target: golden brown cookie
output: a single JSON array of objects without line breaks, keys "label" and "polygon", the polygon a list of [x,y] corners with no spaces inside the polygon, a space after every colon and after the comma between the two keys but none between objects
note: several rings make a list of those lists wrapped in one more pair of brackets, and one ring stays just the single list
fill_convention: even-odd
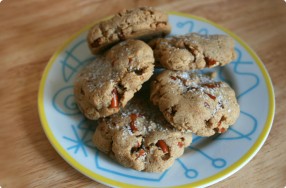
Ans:
[{"label": "golden brown cookie", "polygon": [[95,61],[85,67],[78,75],[75,80],[74,89],[75,98],[79,108],[88,119],[97,119],[101,117],[105,117],[117,112],[126,105],[126,104],[141,87],[143,83],[149,79],[153,73],[154,67],[154,61],[153,52],[149,46],[143,42],[138,40],[128,40],[120,43],[113,47],[102,56],[98,56]]},{"label": "golden brown cookie", "polygon": [[190,145],[192,138],[192,133],[183,133],[174,129],[165,119],[159,109],[151,104],[148,99],[149,95],[142,96],[141,90],[119,113],[113,115],[99,120],[99,124],[93,137],[93,141],[96,147],[101,151],[107,154],[124,166],[140,171],[155,172],[163,172],[173,164],[176,158],[180,157],[184,153],[184,148]]},{"label": "golden brown cookie", "polygon": [[160,11],[154,9],[150,7],[142,7],[129,10],[124,10],[118,13],[110,19],[96,24],[90,29],[87,40],[89,45],[90,50],[95,54],[120,41],[132,38],[135,39],[150,39],[155,37],[164,36],[170,33],[171,27],[168,21],[168,15]]},{"label": "golden brown cookie", "polygon": [[201,136],[210,136],[216,133],[222,133],[226,131],[230,125],[234,124],[239,116],[240,110],[236,98],[234,90],[224,82],[217,82],[204,75],[198,75],[191,72],[173,71],[167,70],[158,75],[152,85],[151,94],[151,100],[155,105],[159,106],[160,110],[168,121],[177,129],[182,131],[189,130],[195,134]]},{"label": "golden brown cookie", "polygon": [[150,45],[154,51],[154,55],[156,62],[165,68],[171,70],[176,70],[185,71],[197,69],[210,68],[217,66],[221,66],[225,65],[229,63],[235,59],[234,44],[233,39],[226,35],[202,35],[195,33],[185,35],[172,37],[168,38],[161,38],[155,39],[149,42],[149,46]]}]

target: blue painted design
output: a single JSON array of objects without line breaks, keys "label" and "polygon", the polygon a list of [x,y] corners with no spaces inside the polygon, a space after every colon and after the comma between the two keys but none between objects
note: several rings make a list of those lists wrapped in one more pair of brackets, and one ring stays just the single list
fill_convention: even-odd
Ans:
[{"label": "blue painted design", "polygon": [[[188,32],[195,32],[194,29],[194,25],[195,25],[193,21],[187,21],[185,22],[179,22],[175,25],[179,28],[182,28],[186,26],[189,26]],[[198,30],[197,33],[199,33],[203,35],[208,35],[209,32],[208,31],[206,28],[202,28]]]},{"label": "blue painted design", "polygon": [[238,70],[239,65],[252,65],[253,63],[254,62],[246,61],[241,61],[242,53],[238,48],[235,48],[236,52],[237,52],[238,56],[237,60],[234,63],[234,71],[236,74],[250,77],[254,79],[254,84],[252,85],[247,89],[241,93],[237,96],[238,99],[242,97],[244,95],[248,93],[258,86],[260,81],[258,76],[255,74],[251,72],[242,72]]},{"label": "blue painted design", "polygon": [[76,115],[80,114],[80,112],[74,99],[73,90],[73,86],[67,86],[63,88],[62,88],[57,91],[53,97],[52,102],[53,107],[60,113],[64,115]]},{"label": "blue painted design", "polygon": [[206,153],[199,149],[192,146],[189,146],[189,148],[196,151],[205,157],[209,160],[211,161],[213,167],[218,168],[222,168],[226,166],[227,164],[226,160],[222,158],[214,158],[206,154]]},{"label": "blue painted design", "polygon": [[[66,55],[63,61],[60,61],[60,62],[62,65],[62,71],[63,77],[65,82],[68,82],[71,78],[78,70],[79,68],[87,63],[88,63],[94,60],[95,58],[95,56],[90,57],[84,60],[81,60],[79,59],[73,54],[74,50],[75,50],[81,46],[79,45],[87,45],[86,39],[83,39],[81,40],[73,46],[70,50],[65,52],[66,54]],[[71,59],[76,62],[76,65],[73,66],[69,63],[68,59]]]},{"label": "blue painted design", "polygon": [[[66,51],[66,55],[63,61],[60,62],[63,64],[62,69],[62,71],[65,82],[68,82],[69,80],[76,71],[80,65],[80,62],[76,62],[78,63],[76,67],[72,67],[72,66],[68,64],[68,58],[70,58],[69,54],[72,54],[75,49],[76,49],[82,44],[86,43],[86,41],[87,40],[83,39],[77,43],[72,47],[68,53]],[[69,70],[73,71],[69,74],[68,75],[68,70]]]},{"label": "blue painted design", "polygon": [[[161,174],[159,178],[149,178],[141,177],[130,175],[120,172],[115,171],[110,169],[105,168],[100,166],[99,159],[99,153],[97,150],[95,156],[95,160],[96,168],[97,168],[103,171],[118,175],[124,177],[140,180],[149,181],[153,181],[157,182],[161,181],[161,179],[165,176],[168,171],[169,170],[167,170]],[[135,170],[129,169],[127,170],[129,171],[133,171]]]},{"label": "blue painted design", "polygon": [[[73,150],[75,155],[76,154],[81,150],[85,157],[88,157],[88,154],[86,150],[86,147],[88,147],[92,149],[96,149],[95,146],[92,145],[92,139],[91,135],[92,135],[94,131],[91,130],[91,128],[83,128],[87,121],[84,117],[79,123],[77,126],[71,125],[74,137],[73,138],[65,136],[63,136],[64,139],[69,141],[73,143],[73,145],[69,147],[65,148],[68,150]],[[87,127],[91,126],[92,125],[87,125]]]},{"label": "blue painted design", "polygon": [[79,136],[76,130],[75,126],[72,125],[72,129],[75,136],[75,139],[70,138],[65,136],[63,136],[63,138],[74,143],[74,145],[70,147],[67,148],[67,150],[75,149],[74,152],[76,155],[79,150],[80,149],[82,150],[85,157],[89,156],[88,155],[85,148],[84,143],[83,143],[81,138]]},{"label": "blue painted design", "polygon": [[177,160],[183,168],[185,171],[185,173],[184,173],[187,178],[192,179],[197,178],[198,174],[199,174],[197,170],[190,168],[189,168],[183,163],[181,159],[178,158]]},{"label": "blue painted design", "polygon": [[238,135],[240,136],[238,137],[234,137],[230,138],[224,137],[226,138],[217,138],[217,140],[232,140],[246,138],[244,139],[252,140],[247,133],[247,135],[245,135],[242,133],[231,127],[230,126],[229,130],[237,134]]}]

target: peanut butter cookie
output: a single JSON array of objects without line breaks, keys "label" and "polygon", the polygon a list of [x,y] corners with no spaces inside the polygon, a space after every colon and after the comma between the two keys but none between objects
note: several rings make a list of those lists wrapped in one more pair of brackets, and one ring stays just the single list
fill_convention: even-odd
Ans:
[{"label": "peanut butter cookie", "polygon": [[160,38],[152,40],[149,44],[154,51],[155,61],[163,67],[170,70],[176,70],[185,71],[197,69],[210,68],[217,66],[222,66],[227,64],[234,60],[236,56],[234,50],[234,42],[232,38],[226,35],[202,35],[195,33],[185,35],[172,37],[168,38]]},{"label": "peanut butter cookie", "polygon": [[155,37],[164,36],[170,33],[171,27],[168,21],[168,15],[160,11],[154,9],[150,7],[142,7],[129,10],[124,10],[118,13],[110,19],[99,23],[94,25],[90,30],[88,36],[88,43],[91,51],[95,54],[98,52],[103,50],[120,41],[132,38],[135,39],[150,39]]},{"label": "peanut butter cookie", "polygon": [[148,99],[149,95],[142,96],[141,90],[119,113],[113,115],[99,120],[99,124],[93,137],[93,141],[96,147],[101,151],[107,154],[124,166],[140,171],[155,172],[163,172],[173,164],[176,158],[180,157],[184,153],[184,148],[190,145],[192,138],[192,133],[183,133],[173,128],[165,119],[159,109],[151,104]]},{"label": "peanut butter cookie", "polygon": [[184,131],[189,130],[195,134],[201,136],[210,136],[216,133],[222,133],[226,131],[228,127],[236,122],[240,112],[239,106],[233,89],[224,82],[217,82],[204,75],[200,75],[190,72],[173,71],[167,70],[157,76],[156,80],[153,82],[151,92],[151,101],[158,106],[165,117],[176,129]]},{"label": "peanut butter cookie", "polygon": [[113,47],[102,56],[98,56],[95,61],[85,67],[78,75],[75,80],[74,89],[75,98],[79,108],[87,118],[96,120],[95,119],[108,116],[119,111],[122,106],[123,108],[126,104],[141,87],[143,83],[149,79],[153,73],[154,67],[154,62],[153,51],[148,45],[141,41],[137,40],[128,40],[120,43]]}]

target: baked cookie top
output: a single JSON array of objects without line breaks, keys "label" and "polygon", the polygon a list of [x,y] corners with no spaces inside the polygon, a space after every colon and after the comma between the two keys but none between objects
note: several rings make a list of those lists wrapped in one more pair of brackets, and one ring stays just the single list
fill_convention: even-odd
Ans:
[{"label": "baked cookie top", "polygon": [[79,108],[88,119],[96,119],[108,116],[119,111],[120,108],[125,106],[126,104],[141,87],[143,83],[149,79],[153,73],[154,67],[154,61],[153,52],[149,46],[143,42],[138,40],[128,40],[120,43],[113,47],[102,56],[98,56],[95,61],[83,68],[77,76],[74,85],[74,90],[75,98]]},{"label": "baked cookie top", "polygon": [[129,167],[139,171],[158,172],[162,172],[171,166],[176,158],[180,157],[184,153],[184,148],[190,145],[192,138],[192,133],[183,133],[174,129],[165,119],[157,107],[154,106],[148,101],[149,95],[143,96],[140,91],[119,113],[113,115],[99,120],[99,124],[93,137],[93,141],[97,148],[115,159],[121,164],[126,167]]},{"label": "baked cookie top", "polygon": [[164,36],[169,33],[170,33],[171,27],[168,21],[168,15],[160,11],[154,9],[150,7],[142,7],[129,10],[124,10],[118,13],[108,20],[103,21],[94,25],[90,30],[87,38],[90,50],[95,54],[120,41],[132,38],[143,39],[149,39],[160,36]]},{"label": "baked cookie top", "polygon": [[154,51],[154,56],[156,61],[162,66],[167,69],[172,70],[176,70],[185,71],[197,69],[210,68],[217,66],[222,66],[227,64],[234,60],[236,56],[234,50],[234,43],[233,39],[226,35],[202,35],[195,33],[191,33],[189,34],[180,36],[176,36],[168,38],[161,38],[155,39],[149,42],[149,46],[150,45]]},{"label": "baked cookie top", "polygon": [[237,102],[234,90],[227,84],[223,82],[217,82],[204,75],[199,75],[192,72],[173,71],[167,70],[157,76],[155,80],[152,84],[151,95],[150,97],[153,104],[159,106],[160,110],[168,121],[176,128],[183,131],[188,130],[192,131],[195,134],[201,136],[210,136],[216,133],[222,133],[226,131],[230,125],[234,124],[238,117],[240,112],[239,106]]}]

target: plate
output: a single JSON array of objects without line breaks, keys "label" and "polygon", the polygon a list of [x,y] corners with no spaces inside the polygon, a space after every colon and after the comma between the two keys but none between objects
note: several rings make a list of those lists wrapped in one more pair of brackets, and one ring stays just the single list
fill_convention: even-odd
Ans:
[{"label": "plate", "polygon": [[85,175],[106,185],[122,187],[164,187],[168,186],[191,187],[204,187],[215,183],[229,176],[237,171],[253,158],[265,141],[270,131],[273,120],[275,107],[273,87],[269,76],[262,62],[247,44],[230,31],[210,21],[195,16],[179,13],[169,12],[169,20],[172,26],[172,35],[178,35],[193,32],[204,34],[227,34],[235,40],[235,50],[238,58],[226,66],[217,69],[218,79],[228,82],[236,92],[241,111],[238,121],[224,134],[207,138],[194,136],[193,143],[186,150],[183,156],[175,161],[174,166],[162,173],[155,173],[139,172],[124,167],[111,160],[107,156],[96,150],[91,141],[96,123],[85,119],[76,106],[73,94],[73,83],[76,73],[86,64],[95,59],[88,49],[86,38],[87,32],[91,25],[84,28],[68,40],[52,57],[45,68],[41,82],[38,97],[38,105],[41,122],[48,139],[60,155],[73,167]]}]

